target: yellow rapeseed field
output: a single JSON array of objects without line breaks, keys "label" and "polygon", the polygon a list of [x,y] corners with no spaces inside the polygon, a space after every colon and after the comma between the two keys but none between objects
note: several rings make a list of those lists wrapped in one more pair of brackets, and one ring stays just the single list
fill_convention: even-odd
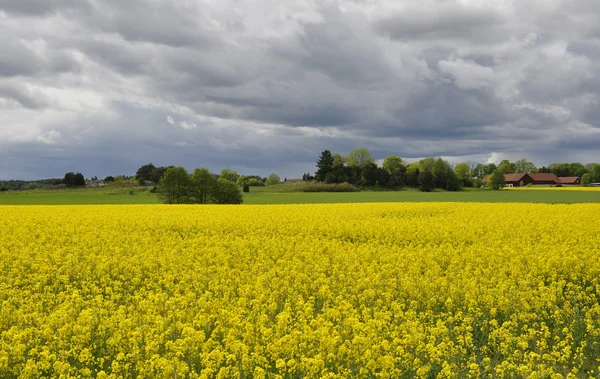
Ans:
[{"label": "yellow rapeseed field", "polygon": [[240,206],[0,206],[0,335],[0,378],[76,377],[81,378],[300,378],[401,378],[481,378],[583,378],[600,376],[600,204],[565,205],[445,203]]}]

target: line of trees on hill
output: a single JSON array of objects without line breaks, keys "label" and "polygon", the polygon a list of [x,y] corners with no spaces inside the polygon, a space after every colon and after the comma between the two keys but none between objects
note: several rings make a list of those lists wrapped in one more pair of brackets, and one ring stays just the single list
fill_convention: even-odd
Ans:
[{"label": "line of trees on hill", "polygon": [[395,156],[389,156],[385,158],[381,167],[377,165],[374,158],[366,148],[357,148],[345,156],[338,153],[332,154],[328,149],[322,152],[317,162],[317,170],[314,177],[309,174],[304,174],[303,180],[314,180],[328,184],[341,183],[348,183],[361,188],[377,187],[390,189],[401,188],[407,186],[417,188],[426,193],[437,188],[453,191],[460,190],[465,184],[457,175],[453,167],[444,159],[430,157],[407,165],[402,158]]},{"label": "line of trees on hill", "polygon": [[[600,163],[583,164],[578,162],[566,163],[554,163],[548,166],[538,167],[533,163],[525,159],[514,161],[504,160],[499,163],[477,164],[464,162],[453,165],[440,158],[431,157],[410,163],[397,156],[389,156],[385,158],[381,167],[377,165],[374,158],[366,148],[357,148],[345,156],[338,153],[332,154],[328,149],[322,152],[317,162],[317,170],[314,176],[309,173],[304,174],[302,178],[306,182],[314,181],[326,184],[341,184],[346,183],[359,188],[383,188],[394,189],[409,186],[426,192],[438,188],[453,191],[465,187],[480,187],[485,176],[497,173],[493,180],[500,182],[493,187],[500,187],[504,174],[523,173],[553,173],[559,177],[572,176],[580,177],[584,185],[600,182]],[[0,181],[0,191],[17,190],[28,190],[51,187],[63,184],[70,188],[87,184],[84,175],[78,172],[68,172],[63,178],[28,181],[16,180]],[[225,179],[248,191],[250,187],[257,186],[274,185],[282,182],[276,173],[264,178],[258,175],[239,175],[236,171],[226,168],[216,175],[217,179]],[[149,185],[157,187],[166,172],[175,166],[163,166],[157,167],[150,163],[139,167],[134,178],[141,185]],[[103,181],[108,182],[118,180],[129,180],[133,177],[120,175],[106,177]],[[89,179],[95,181],[97,177]]]}]

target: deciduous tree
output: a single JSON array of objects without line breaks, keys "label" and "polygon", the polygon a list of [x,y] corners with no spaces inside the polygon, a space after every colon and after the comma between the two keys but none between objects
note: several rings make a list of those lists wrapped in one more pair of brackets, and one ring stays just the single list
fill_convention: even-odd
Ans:
[{"label": "deciduous tree", "polygon": [[349,154],[347,158],[347,162],[349,166],[356,167],[363,167],[368,164],[375,163],[375,161],[373,157],[367,149],[363,147],[352,150]]},{"label": "deciduous tree", "polygon": [[192,188],[192,180],[184,167],[174,167],[168,169],[162,179],[160,180],[157,191],[159,197],[164,203],[171,204],[180,204],[189,202]]},{"label": "deciduous tree", "polygon": [[270,174],[266,182],[266,185],[274,185],[281,184],[281,180],[279,176],[277,174],[273,173],[271,174]]},{"label": "deciduous tree", "polygon": [[398,156],[389,156],[384,159],[382,166],[390,175],[393,175],[398,172],[404,170],[404,166],[402,158]]},{"label": "deciduous tree", "polygon": [[504,174],[499,170],[495,170],[488,178],[488,182],[487,184],[490,189],[494,190],[498,190],[502,189],[505,184],[505,179]]},{"label": "deciduous tree", "polygon": [[238,175],[237,171],[233,170],[229,168],[223,168],[220,173],[219,178],[220,179],[228,180],[229,181],[235,183],[237,179]]},{"label": "deciduous tree", "polygon": [[459,163],[454,167],[454,172],[458,180],[462,182],[464,186],[470,186],[472,182],[471,171],[468,163]]},{"label": "deciduous tree", "polygon": [[200,168],[195,170],[192,176],[192,196],[195,203],[204,204],[208,204],[210,201],[214,192],[217,180],[215,175],[211,173],[208,169],[204,168]]},{"label": "deciduous tree", "polygon": [[213,194],[213,199],[214,203],[219,204],[241,204],[243,201],[243,196],[239,186],[238,186],[232,181],[221,178],[220,177],[217,181],[214,193]]}]

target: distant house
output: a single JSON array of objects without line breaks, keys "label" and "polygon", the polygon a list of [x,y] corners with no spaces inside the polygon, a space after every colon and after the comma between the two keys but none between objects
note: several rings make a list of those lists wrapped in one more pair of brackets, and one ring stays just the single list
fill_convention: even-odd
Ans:
[{"label": "distant house", "polygon": [[[504,174],[505,180],[507,186],[519,187],[521,184],[526,185],[554,185],[559,184],[564,185],[581,185],[581,178],[577,177],[558,177],[552,173],[527,173],[525,174]],[[488,177],[487,175],[483,178],[483,182],[487,182]]]},{"label": "distant house", "polygon": [[558,178],[558,182],[559,184],[570,185],[580,185],[581,183],[581,178],[579,177],[560,177]]}]

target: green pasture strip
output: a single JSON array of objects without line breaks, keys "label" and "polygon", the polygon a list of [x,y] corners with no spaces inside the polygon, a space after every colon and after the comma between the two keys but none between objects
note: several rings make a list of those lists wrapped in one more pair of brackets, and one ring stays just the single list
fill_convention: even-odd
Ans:
[{"label": "green pasture strip", "polygon": [[[269,192],[264,190],[252,192],[252,188],[250,193],[244,195],[244,204],[294,204],[317,203],[349,203],[372,202],[513,202],[536,203],[584,203],[589,202],[600,203],[600,192],[558,191],[531,190],[527,191],[503,191],[469,190],[457,192],[437,192],[425,193],[413,190],[397,191],[366,191],[350,193],[315,193],[293,192]],[[62,205],[89,204],[154,204],[159,202],[157,196],[148,192],[132,191],[114,191],[95,189],[97,190],[60,190],[50,191],[46,190],[22,192],[14,191],[0,193],[0,205]]]}]

